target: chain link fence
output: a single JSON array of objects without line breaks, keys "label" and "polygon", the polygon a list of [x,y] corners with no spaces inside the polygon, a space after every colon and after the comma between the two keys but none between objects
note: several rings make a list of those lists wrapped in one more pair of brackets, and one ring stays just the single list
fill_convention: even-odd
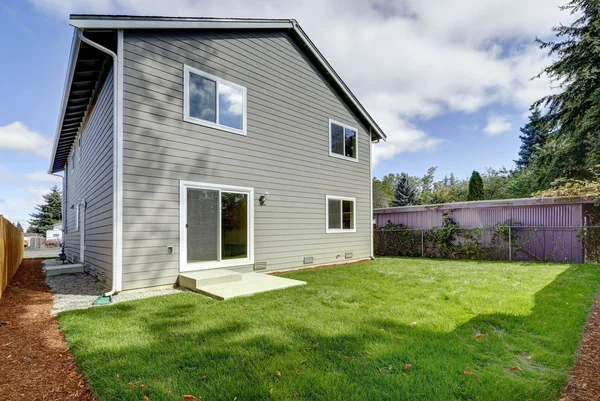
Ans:
[{"label": "chain link fence", "polygon": [[401,256],[435,258],[488,260],[507,260],[580,263],[600,263],[600,226],[568,227],[525,226],[497,225],[498,226],[468,228],[455,226],[426,229],[413,229],[395,226],[382,228],[374,230],[374,248],[376,256]]}]

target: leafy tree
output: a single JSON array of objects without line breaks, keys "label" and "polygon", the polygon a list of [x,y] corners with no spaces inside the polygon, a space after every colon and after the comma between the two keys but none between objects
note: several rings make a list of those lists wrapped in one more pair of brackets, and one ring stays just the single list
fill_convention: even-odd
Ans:
[{"label": "leafy tree", "polygon": [[540,176],[542,187],[548,187],[556,178],[589,178],[589,170],[600,163],[600,88],[600,3],[596,0],[572,0],[560,9],[577,15],[577,19],[569,26],[561,25],[553,28],[558,40],[546,42],[538,39],[541,49],[548,49],[548,55],[556,60],[542,71],[540,75],[544,73],[557,83],[561,91],[544,97],[535,103],[533,107],[544,107],[547,111],[544,120],[550,131],[548,142],[553,142],[554,150],[545,154],[538,161],[545,172]]},{"label": "leafy tree", "polygon": [[483,181],[481,176],[478,171],[473,171],[469,181],[468,192],[468,200],[470,201],[485,200]]},{"label": "leafy tree", "polygon": [[427,172],[420,181],[421,192],[420,193],[420,203],[425,205],[433,203],[434,180],[434,176],[438,166],[428,168]]},{"label": "leafy tree", "polygon": [[394,196],[394,200],[392,203],[393,206],[404,206],[413,205],[417,204],[418,200],[418,193],[416,188],[414,184],[406,173],[402,173],[398,181]]},{"label": "leafy tree", "polygon": [[27,232],[44,234],[48,230],[52,229],[52,226],[62,220],[62,200],[61,193],[56,185],[53,186],[48,194],[43,195],[44,203],[35,207],[37,212],[31,214],[30,226]]},{"label": "leafy tree", "polygon": [[373,178],[372,187],[373,204],[373,208],[385,208],[389,207],[390,201],[389,203],[389,198],[387,194],[384,189],[382,182],[376,178]]},{"label": "leafy tree", "polygon": [[548,137],[548,129],[545,120],[542,116],[539,108],[535,108],[531,115],[529,117],[529,121],[525,126],[520,129],[522,135],[519,136],[522,142],[519,153],[519,159],[515,161],[518,169],[524,168],[528,166],[532,156],[540,149],[544,147]]},{"label": "leafy tree", "polygon": [[392,203],[394,199],[394,193],[397,185],[397,181],[400,175],[398,174],[394,174],[390,173],[390,174],[385,175],[381,181],[383,190],[387,196],[388,204]]},{"label": "leafy tree", "polygon": [[482,176],[484,190],[484,199],[488,200],[503,199],[507,199],[512,197],[508,191],[508,187],[511,179],[511,173],[504,167],[498,170],[491,168],[486,168],[486,172]]}]

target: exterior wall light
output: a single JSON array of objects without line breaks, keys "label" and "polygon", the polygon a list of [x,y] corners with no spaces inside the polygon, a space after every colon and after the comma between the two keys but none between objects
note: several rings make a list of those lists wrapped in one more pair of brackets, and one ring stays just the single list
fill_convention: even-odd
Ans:
[{"label": "exterior wall light", "polygon": [[268,197],[268,192],[265,192],[264,194],[259,197],[259,200],[260,206],[264,206],[266,204]]}]

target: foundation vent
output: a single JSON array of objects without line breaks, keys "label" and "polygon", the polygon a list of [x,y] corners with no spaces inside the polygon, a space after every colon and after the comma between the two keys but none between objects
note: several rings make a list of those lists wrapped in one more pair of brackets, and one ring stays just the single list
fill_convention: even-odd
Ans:
[{"label": "foundation vent", "polygon": [[266,262],[256,262],[254,265],[254,270],[266,270],[267,264]]},{"label": "foundation vent", "polygon": [[351,252],[346,252],[345,254],[345,258],[347,259],[351,259],[353,257],[353,253]]},{"label": "foundation vent", "polygon": [[314,262],[314,258],[312,257],[304,257],[303,262],[305,264],[313,264]]}]

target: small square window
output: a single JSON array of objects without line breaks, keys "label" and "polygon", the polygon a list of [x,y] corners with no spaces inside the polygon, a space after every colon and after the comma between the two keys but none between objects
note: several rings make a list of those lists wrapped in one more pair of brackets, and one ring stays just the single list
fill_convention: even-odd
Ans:
[{"label": "small square window", "polygon": [[326,216],[326,233],[345,232],[355,232],[355,199],[351,198],[331,196],[326,196],[326,207],[327,211]]},{"label": "small square window", "polygon": [[357,161],[358,160],[357,153],[357,134],[358,130],[349,126],[331,120],[329,121],[330,127],[330,155],[336,157]]},{"label": "small square window", "polygon": [[246,135],[246,88],[188,66],[184,66],[184,121],[219,129],[239,134]]}]

